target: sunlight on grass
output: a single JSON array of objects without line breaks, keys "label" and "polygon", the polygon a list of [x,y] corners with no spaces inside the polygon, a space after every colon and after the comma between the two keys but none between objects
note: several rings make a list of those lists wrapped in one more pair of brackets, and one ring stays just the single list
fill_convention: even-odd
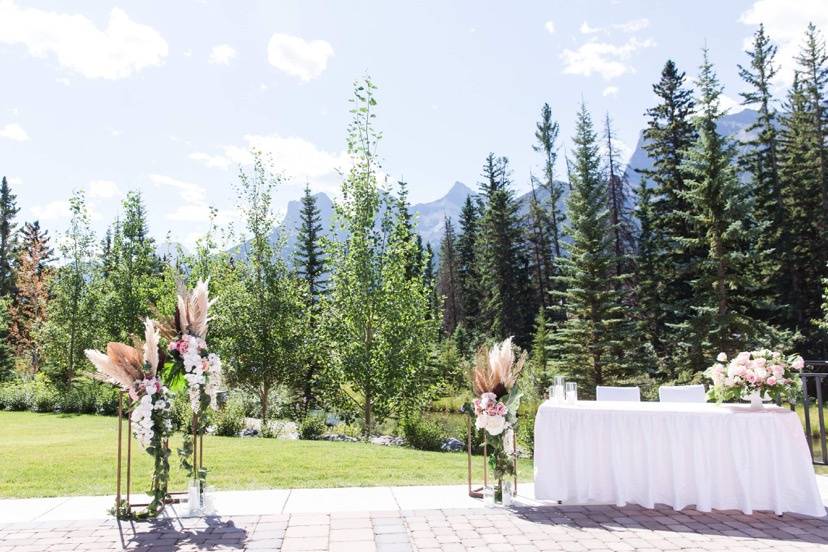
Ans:
[{"label": "sunlight on grass", "polygon": [[[205,441],[205,465],[209,468],[208,483],[221,490],[238,489],[447,484],[465,484],[467,471],[465,454],[430,452],[358,443],[336,443],[320,441],[280,441],[269,439],[206,436]],[[0,497],[23,497],[114,494],[117,423],[115,418],[102,416],[42,414],[23,412],[0,412]],[[149,487],[152,460],[133,440],[133,492],[143,492]],[[186,480],[173,451],[171,490],[184,489]],[[532,460],[521,460],[518,473],[522,480],[531,479]],[[474,458],[475,476],[482,481],[482,459]],[[181,439],[175,438],[170,446],[175,449]]]}]

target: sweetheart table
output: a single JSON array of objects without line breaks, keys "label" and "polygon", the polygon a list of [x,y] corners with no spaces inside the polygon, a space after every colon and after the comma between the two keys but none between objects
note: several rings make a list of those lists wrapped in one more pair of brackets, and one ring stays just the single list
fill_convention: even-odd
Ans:
[{"label": "sweetheart table", "polygon": [[797,413],[784,408],[769,405],[759,412],[738,404],[581,401],[571,404],[554,404],[547,400],[539,408],[535,422],[534,474],[535,498],[577,504],[593,503],[623,505],[631,503],[651,508],[656,504],[666,504],[677,510],[690,506],[704,512],[714,509],[737,509],[747,514],[757,510],[768,510],[776,513],[791,512],[820,517],[827,515],[818,490],[811,457]]}]

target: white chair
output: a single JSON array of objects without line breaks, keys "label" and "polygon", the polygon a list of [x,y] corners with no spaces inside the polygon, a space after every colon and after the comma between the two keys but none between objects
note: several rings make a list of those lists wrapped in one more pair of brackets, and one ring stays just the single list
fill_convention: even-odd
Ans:
[{"label": "white chair", "polygon": [[659,386],[659,402],[665,402],[692,403],[703,403],[708,402],[704,385],[698,385],[664,386]]},{"label": "white chair", "polygon": [[615,401],[640,402],[640,391],[639,387],[623,387],[601,386],[596,386],[596,401]]}]

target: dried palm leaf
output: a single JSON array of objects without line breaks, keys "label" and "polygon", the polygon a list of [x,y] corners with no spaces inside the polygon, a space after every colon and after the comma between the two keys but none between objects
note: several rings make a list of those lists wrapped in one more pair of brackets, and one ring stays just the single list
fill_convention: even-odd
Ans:
[{"label": "dried palm leaf", "polygon": [[163,315],[155,305],[150,305],[150,312],[161,337],[169,341],[174,340],[179,334],[176,328],[176,321],[174,316],[172,317]]},{"label": "dried palm leaf", "polygon": [[524,350],[516,362],[510,337],[502,342],[493,346],[488,350],[484,345],[478,351],[475,358],[475,364],[473,374],[473,386],[475,394],[478,396],[489,391],[499,397],[506,394],[514,385],[525,364],[527,356]]},{"label": "dried palm leaf", "polygon": [[213,303],[209,300],[208,281],[199,281],[188,297],[188,323],[190,333],[198,337],[205,338],[207,334],[209,318],[208,315],[209,308]]},{"label": "dried palm leaf", "polygon": [[153,320],[148,317],[145,320],[145,340],[143,346],[143,357],[144,361],[149,367],[149,377],[154,377],[159,364],[159,349],[160,333]]},{"label": "dried palm leaf", "polygon": [[131,373],[115,363],[109,356],[96,350],[88,349],[84,351],[86,356],[95,367],[98,372],[92,376],[102,381],[106,381],[110,383],[114,383],[120,386],[125,390],[130,390],[135,380]]},{"label": "dried palm leaf", "polygon": [[115,364],[129,373],[133,380],[144,379],[143,362],[143,356],[141,351],[126,344],[114,342],[107,343],[107,355],[111,360]]}]

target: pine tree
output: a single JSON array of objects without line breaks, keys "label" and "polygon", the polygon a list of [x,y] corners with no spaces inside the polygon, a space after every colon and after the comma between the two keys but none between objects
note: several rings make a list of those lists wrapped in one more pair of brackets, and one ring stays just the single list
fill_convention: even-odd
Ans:
[{"label": "pine tree", "polygon": [[477,241],[478,243],[480,209],[470,196],[467,196],[460,215],[460,233],[457,239],[458,271],[460,294],[462,299],[461,308],[462,317],[459,322],[468,330],[475,330],[479,328],[481,298],[477,254]]},{"label": "pine tree", "polygon": [[311,194],[309,186],[306,185],[302,201],[302,208],[300,214],[300,224],[297,230],[297,249],[294,256],[294,264],[296,272],[305,283],[310,305],[317,305],[326,288],[327,281],[326,277],[327,271],[324,252],[321,244],[322,234],[321,216],[317,204],[316,197]]},{"label": "pine tree", "polygon": [[543,179],[542,186],[546,189],[548,196],[548,219],[551,230],[551,245],[556,259],[561,256],[562,227],[565,220],[564,214],[560,210],[559,205],[564,192],[563,185],[555,180],[555,165],[557,158],[557,140],[559,132],[559,124],[552,120],[550,105],[545,103],[541,110],[541,119],[536,125],[535,137],[538,143],[533,146],[533,150],[543,154]]},{"label": "pine tree", "polygon": [[14,294],[14,277],[13,268],[16,252],[16,227],[15,218],[19,210],[16,204],[16,195],[12,193],[6,177],[3,177],[0,186],[0,296],[9,297]]},{"label": "pine tree", "polygon": [[823,214],[821,196],[822,183],[819,176],[819,147],[813,131],[813,119],[805,90],[797,75],[789,92],[780,121],[779,171],[781,184],[781,195],[784,211],[786,240],[790,243],[783,251],[784,256],[781,261],[789,285],[782,288],[782,303],[790,306],[792,328],[802,333],[807,338],[801,354],[814,355],[822,354],[810,321],[820,318],[821,282],[825,272],[824,236],[820,221]]},{"label": "pine tree", "polygon": [[35,372],[40,370],[42,363],[42,343],[36,338],[46,318],[48,294],[48,285],[50,274],[48,264],[52,256],[48,233],[40,228],[39,221],[24,224],[22,231],[21,245],[17,263],[16,292],[10,310],[11,325],[9,331],[10,340],[18,357],[28,362],[30,371]]},{"label": "pine tree", "polygon": [[742,168],[750,175],[755,217],[759,224],[757,241],[754,248],[756,260],[760,267],[758,284],[765,299],[758,301],[753,310],[761,317],[779,322],[789,322],[784,319],[787,310],[779,294],[788,285],[781,260],[789,256],[787,234],[781,195],[778,160],[777,115],[772,96],[772,81],[778,71],[774,61],[777,50],[765,33],[762,24],[754,35],[753,49],[746,52],[750,60],[749,66],[739,65],[739,75],[751,88],[746,92],[742,92],[743,104],[753,108],[758,112],[757,119],[746,131],[753,136],[746,144],[746,149],[740,160]]},{"label": "pine tree", "polygon": [[721,86],[705,48],[698,80],[699,112],[696,121],[698,138],[687,154],[685,165],[688,176],[688,189],[683,198],[691,205],[691,223],[701,231],[689,241],[689,247],[705,251],[705,261],[699,265],[698,277],[695,283],[691,318],[680,326],[688,368],[703,370],[721,350],[731,354],[755,344],[776,345],[772,330],[763,322],[750,317],[749,313],[755,300],[756,270],[749,247],[755,240],[755,226],[750,217],[750,198],[737,173],[735,142],[717,132],[717,123],[724,114],[720,107]]},{"label": "pine tree", "polygon": [[553,266],[552,249],[549,243],[549,222],[546,211],[536,195],[534,177],[530,177],[531,193],[529,204],[529,226],[527,238],[530,252],[530,269],[533,287],[536,295],[535,302],[544,311],[547,307],[549,294],[552,288]]},{"label": "pine tree", "polygon": [[522,225],[518,212],[519,206],[512,190],[507,159],[490,154],[484,164],[481,187],[484,198],[484,209],[480,222],[480,232],[477,244],[478,269],[482,294],[481,317],[481,329],[494,336],[514,336],[518,345],[527,346],[534,313],[529,300],[529,290],[528,261],[524,247],[525,239]]},{"label": "pine tree", "polygon": [[572,190],[567,201],[567,234],[572,240],[566,244],[567,255],[560,259],[561,273],[559,277],[565,291],[554,292],[563,302],[567,318],[561,323],[553,324],[550,349],[553,369],[567,374],[582,385],[588,397],[595,386],[616,381],[624,372],[615,353],[622,344],[621,311],[619,296],[613,281],[614,277],[615,260],[612,250],[612,234],[608,207],[607,189],[602,177],[598,140],[587,107],[582,104],[577,116],[571,175]]},{"label": "pine tree", "polygon": [[442,329],[444,335],[451,336],[463,318],[463,298],[460,283],[460,265],[454,227],[450,218],[444,217],[444,231],[440,248],[440,264],[438,272],[438,282],[437,289],[443,305],[443,318]]},{"label": "pine tree", "polygon": [[697,234],[697,230],[692,228],[688,215],[690,208],[686,195],[687,188],[684,164],[685,151],[696,141],[696,130],[691,120],[695,105],[691,90],[685,87],[685,74],[680,72],[672,60],[668,60],[663,68],[660,80],[652,87],[660,103],[646,111],[648,118],[647,127],[644,131],[644,148],[652,162],[652,168],[640,172],[654,187],[652,207],[652,239],[655,256],[655,277],[664,284],[661,304],[666,311],[653,316],[659,323],[656,342],[663,345],[656,351],[664,359],[672,354],[668,337],[670,325],[681,323],[689,317],[693,293],[692,283],[702,256],[701,252],[688,246],[686,241]]},{"label": "pine tree", "polygon": [[633,224],[629,208],[630,201],[629,187],[626,172],[622,167],[619,158],[619,153],[614,141],[614,133],[608,113],[605,118],[604,132],[605,146],[605,173],[607,190],[609,214],[612,236],[612,245],[615,262],[616,285],[620,287],[625,281],[621,276],[628,274],[630,270],[629,263],[634,242],[633,233]]}]

